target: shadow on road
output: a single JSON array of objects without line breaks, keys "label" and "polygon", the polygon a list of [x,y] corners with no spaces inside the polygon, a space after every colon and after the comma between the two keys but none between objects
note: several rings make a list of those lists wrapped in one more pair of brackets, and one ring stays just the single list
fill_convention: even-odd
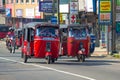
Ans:
[{"label": "shadow on road", "polygon": [[75,65],[80,66],[97,66],[108,65],[112,65],[112,63],[116,63],[120,64],[120,61],[110,60],[97,60],[93,59],[95,60],[90,60],[88,59],[84,62],[78,62],[76,58],[76,60],[60,60],[60,59],[54,63],[48,64],[46,64],[45,60],[41,61],[42,60],[36,61],[32,61],[30,60],[29,62],[29,59],[27,63],[40,64],[49,65],[47,66],[51,65],[49,66],[54,65],[60,65],[58,66],[63,65],[69,65],[67,66],[71,65],[73,66],[73,65],[77,66]]}]

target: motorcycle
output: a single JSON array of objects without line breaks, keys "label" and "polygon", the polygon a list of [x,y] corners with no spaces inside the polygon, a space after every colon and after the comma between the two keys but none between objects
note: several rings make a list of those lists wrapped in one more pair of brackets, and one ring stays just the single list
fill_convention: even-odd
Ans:
[{"label": "motorcycle", "polygon": [[14,37],[10,37],[7,42],[7,47],[10,52],[11,53],[15,53],[15,42]]}]

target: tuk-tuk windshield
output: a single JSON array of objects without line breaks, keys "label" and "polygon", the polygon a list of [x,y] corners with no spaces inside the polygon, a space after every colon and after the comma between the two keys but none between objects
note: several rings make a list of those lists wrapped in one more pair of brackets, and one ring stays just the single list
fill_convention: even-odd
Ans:
[{"label": "tuk-tuk windshield", "polygon": [[69,33],[69,37],[82,38],[86,38],[87,35],[86,28],[82,28],[78,29],[70,28]]},{"label": "tuk-tuk windshield", "polygon": [[36,35],[39,36],[40,36],[47,37],[45,36],[52,37],[57,37],[59,33],[58,32],[58,28],[53,28],[52,26],[52,29],[49,25],[49,27],[38,27],[36,31]]}]

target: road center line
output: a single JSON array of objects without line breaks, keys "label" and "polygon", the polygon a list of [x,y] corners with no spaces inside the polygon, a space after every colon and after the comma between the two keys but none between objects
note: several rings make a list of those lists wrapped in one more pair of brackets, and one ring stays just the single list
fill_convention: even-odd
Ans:
[{"label": "road center line", "polygon": [[5,60],[19,63],[25,65],[29,65],[34,66],[40,68],[46,69],[54,71],[61,73],[67,74],[70,75],[77,77],[78,77],[89,80],[97,80],[86,76],[85,76],[73,73],[65,71],[52,68],[48,67],[35,64],[30,64],[18,61],[10,59],[4,58],[5,57],[0,57],[0,59],[1,59]]}]

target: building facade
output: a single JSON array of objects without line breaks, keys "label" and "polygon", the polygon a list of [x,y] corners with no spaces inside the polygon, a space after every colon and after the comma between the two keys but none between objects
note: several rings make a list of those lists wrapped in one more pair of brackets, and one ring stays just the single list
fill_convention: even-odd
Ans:
[{"label": "building facade", "polygon": [[6,24],[9,24],[10,26],[10,24],[15,27],[17,28],[22,27],[22,26],[24,23],[32,21],[36,19],[43,19],[43,12],[39,12],[39,0],[6,0]]}]

